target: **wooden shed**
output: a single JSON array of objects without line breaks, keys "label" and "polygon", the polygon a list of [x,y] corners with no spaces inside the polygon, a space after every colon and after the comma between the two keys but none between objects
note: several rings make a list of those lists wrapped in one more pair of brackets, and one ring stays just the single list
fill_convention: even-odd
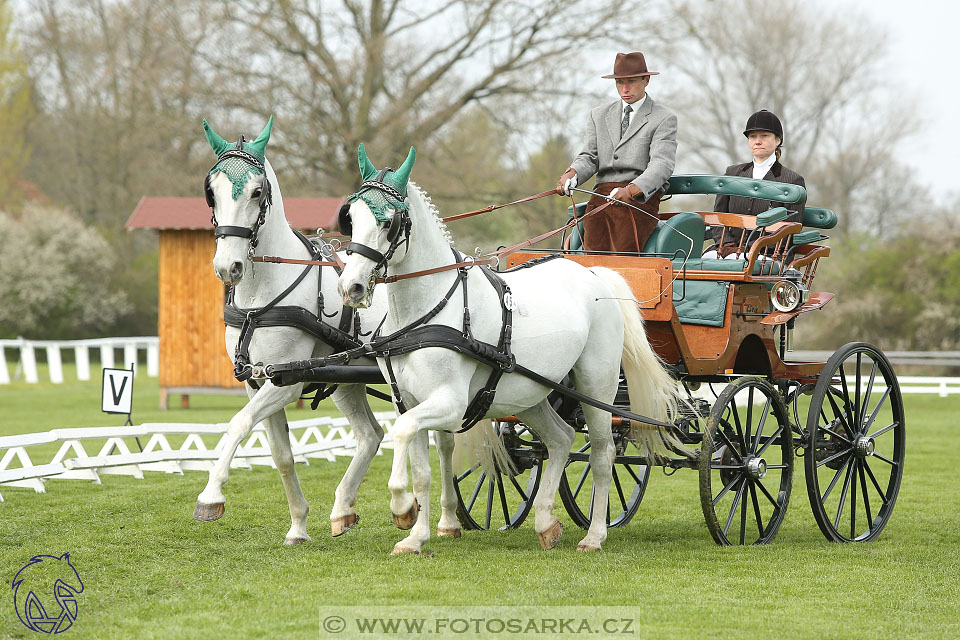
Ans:
[{"label": "wooden shed", "polygon": [[[159,268],[158,333],[160,340],[159,366],[160,406],[166,409],[169,395],[181,394],[183,406],[187,406],[190,394],[243,394],[242,385],[234,379],[232,366],[225,350],[223,314],[224,287],[214,273],[212,262],[216,249],[210,211],[203,198],[177,197],[143,197],[125,225],[129,229],[155,229],[159,231]],[[342,202],[341,198],[284,198],[285,215],[292,226],[313,233],[318,228],[335,229],[336,215]]]}]

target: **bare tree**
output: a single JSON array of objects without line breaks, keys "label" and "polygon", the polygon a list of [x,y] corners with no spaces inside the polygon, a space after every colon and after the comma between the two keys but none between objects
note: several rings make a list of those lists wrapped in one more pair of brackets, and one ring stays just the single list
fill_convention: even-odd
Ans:
[{"label": "bare tree", "polygon": [[148,0],[33,0],[27,13],[25,46],[29,49],[32,75],[36,82],[41,112],[30,134],[36,150],[30,173],[56,201],[72,207],[86,219],[114,226],[123,221],[141,196],[147,193],[174,195],[197,192],[198,155],[195,150],[200,147],[199,111],[205,97],[207,63],[205,22],[209,6],[188,0],[155,3]]},{"label": "bare tree", "polygon": [[278,143],[290,163],[314,181],[315,187],[332,194],[348,192],[354,184],[357,143],[367,141],[378,157],[400,158],[410,144],[421,146],[472,104],[511,96],[523,96],[549,102],[554,88],[537,84],[545,67],[561,64],[574,71],[584,48],[608,39],[609,27],[620,4],[615,0],[550,0],[546,1],[464,0],[277,0],[231,0],[221,5],[237,24],[254,35],[242,41],[245,53],[223,51],[221,62],[238,80],[235,103],[261,111],[282,110],[286,133]]},{"label": "bare tree", "polygon": [[820,4],[791,0],[773,3],[762,0],[740,0],[728,3],[687,0],[676,7],[675,18],[668,22],[675,30],[664,42],[672,65],[681,72],[681,80],[670,85],[669,104],[678,111],[681,125],[681,152],[699,169],[719,173],[726,165],[750,159],[741,131],[748,115],[764,107],[778,114],[784,123],[784,163],[806,176],[811,203],[838,208],[841,231],[890,229],[903,210],[903,194],[912,192],[908,172],[896,161],[896,148],[919,127],[917,111],[903,93],[890,95],[884,33],[867,18],[845,19]]}]

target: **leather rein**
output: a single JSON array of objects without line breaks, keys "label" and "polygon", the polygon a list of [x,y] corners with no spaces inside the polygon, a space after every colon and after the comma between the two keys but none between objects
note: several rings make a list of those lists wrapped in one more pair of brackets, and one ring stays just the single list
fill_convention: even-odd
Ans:
[{"label": "leather rein", "polygon": [[[571,220],[559,227],[534,237],[496,251],[462,260],[446,265],[404,274],[386,275],[375,278],[375,283],[387,283],[480,265],[498,265],[501,257],[531,246],[555,235],[572,229],[586,218],[600,212],[613,203],[607,202],[581,216],[574,215]],[[493,211],[497,209],[538,199],[556,193],[553,189],[507,203],[492,205],[479,209],[442,218],[443,222],[456,220]],[[343,263],[334,251],[334,261],[292,259],[275,256],[255,256],[251,259],[255,262],[344,267]],[[400,243],[399,236],[385,255],[363,245],[351,242],[347,248],[348,253],[356,252],[376,262],[378,268],[386,261]]]}]

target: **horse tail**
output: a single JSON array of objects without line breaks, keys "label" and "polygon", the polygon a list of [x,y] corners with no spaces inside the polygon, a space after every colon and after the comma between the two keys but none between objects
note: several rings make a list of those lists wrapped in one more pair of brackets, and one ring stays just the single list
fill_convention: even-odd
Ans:
[{"label": "horse tail", "polygon": [[[621,363],[627,384],[631,412],[662,422],[670,423],[677,414],[679,403],[683,400],[676,381],[669,373],[647,339],[643,320],[636,300],[630,287],[620,274],[608,269],[594,268],[592,271],[603,279],[612,289],[622,312],[624,327],[624,340]],[[670,430],[653,424],[631,421],[631,436],[641,452],[648,455],[663,452],[675,451],[692,454]]]},{"label": "horse tail", "polygon": [[455,457],[457,468],[472,467],[478,464],[486,474],[488,478],[495,478],[496,471],[513,474],[515,470],[511,459],[491,420],[482,420],[465,432],[455,434]]}]

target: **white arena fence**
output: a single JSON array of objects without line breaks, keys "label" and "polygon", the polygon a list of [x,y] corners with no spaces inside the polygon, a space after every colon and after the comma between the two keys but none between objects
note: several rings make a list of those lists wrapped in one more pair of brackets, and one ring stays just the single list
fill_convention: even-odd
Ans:
[{"label": "white arena fence", "polygon": [[[101,475],[127,475],[142,479],[144,470],[180,475],[185,471],[210,471],[220,454],[225,438],[226,424],[168,423],[145,423],[137,426],[56,429],[44,432],[0,437],[0,487],[27,487],[41,493],[46,492],[46,481],[50,479],[86,480],[99,485]],[[322,417],[289,422],[289,435],[295,462],[308,464],[311,459],[334,461],[337,456],[352,456],[358,444],[345,417]],[[263,426],[258,424],[246,441],[240,444],[230,468],[251,469],[254,464],[275,467]],[[381,447],[393,448],[391,430],[395,416],[394,412],[374,413],[386,433]],[[37,446],[56,444],[60,446],[49,462],[35,463]],[[83,442],[106,440],[95,455],[87,454]],[[179,448],[171,446],[168,436],[186,436]],[[217,444],[209,449],[204,441],[203,437],[220,436]],[[135,441],[142,438],[143,451],[139,451]]]},{"label": "white arena fence", "polygon": [[[14,340],[0,340],[0,384],[7,384],[21,375],[27,383],[39,383],[36,353],[40,350],[45,351],[48,366],[50,382],[58,384],[64,382],[62,351],[74,351],[78,381],[91,380],[90,350],[99,351],[100,368],[116,368],[115,349],[123,349],[123,357],[119,365],[123,368],[129,368],[138,362],[140,350],[146,350],[146,376],[157,377],[159,373],[159,337],[109,337],[80,340],[64,340],[58,341],[18,339]],[[19,356],[11,360],[14,372],[11,377],[11,367],[7,360],[8,354],[12,354],[16,350]]]}]

